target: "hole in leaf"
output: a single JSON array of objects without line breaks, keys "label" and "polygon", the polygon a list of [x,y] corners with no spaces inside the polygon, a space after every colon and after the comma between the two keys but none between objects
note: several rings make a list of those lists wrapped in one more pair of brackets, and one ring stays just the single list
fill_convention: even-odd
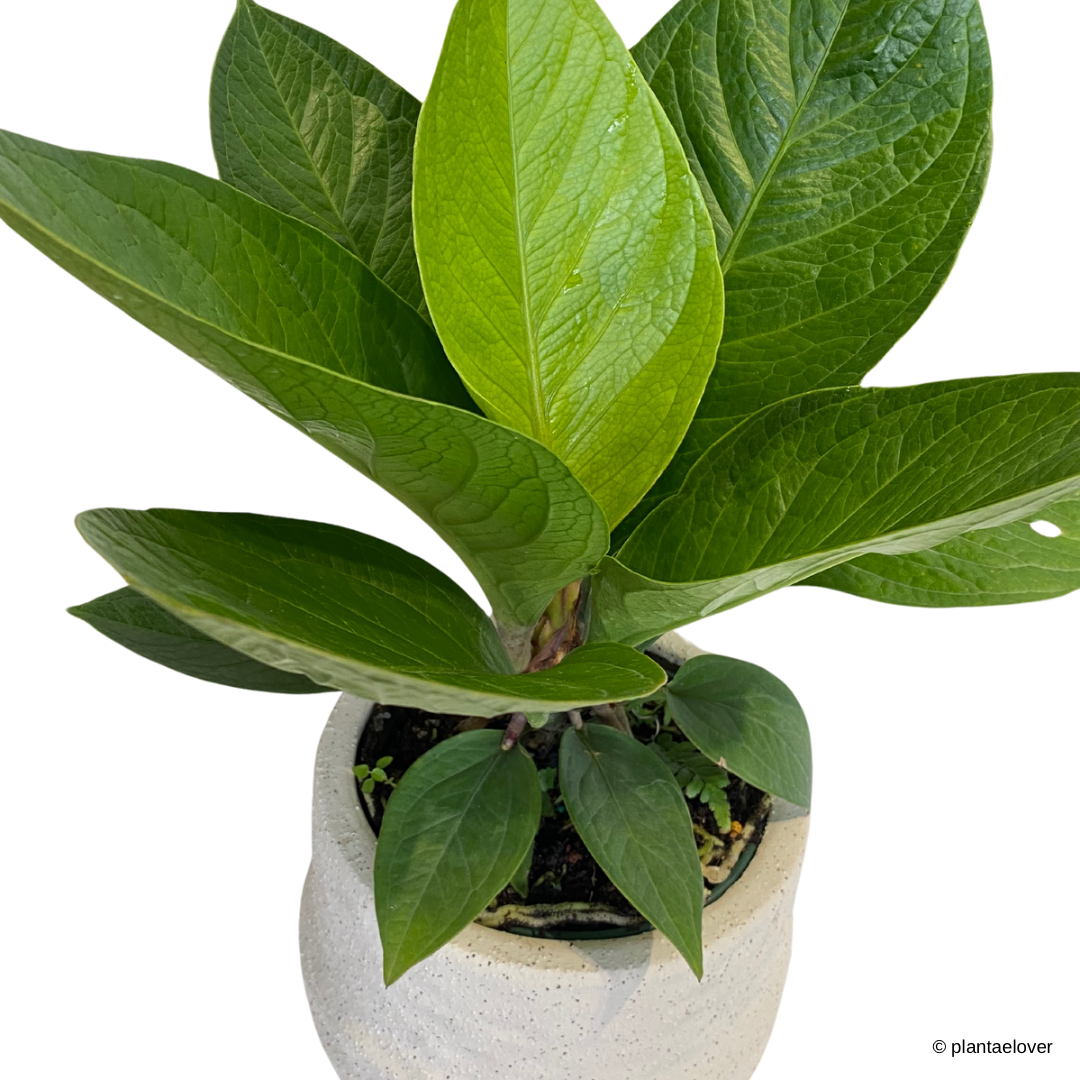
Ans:
[{"label": "hole in leaf", "polygon": [[1062,532],[1061,528],[1048,521],[1043,520],[1039,520],[1031,523],[1031,528],[1036,532],[1044,537],[1053,538],[1060,536]]}]

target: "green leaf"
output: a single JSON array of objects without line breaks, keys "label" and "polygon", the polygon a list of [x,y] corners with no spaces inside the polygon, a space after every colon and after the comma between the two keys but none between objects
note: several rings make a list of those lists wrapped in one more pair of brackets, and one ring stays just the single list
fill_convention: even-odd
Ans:
[{"label": "green leaf", "polygon": [[722,287],[708,215],[675,134],[611,25],[592,0],[461,0],[454,12],[431,90],[421,113],[416,150],[414,209],[418,258],[431,314],[454,365],[488,416],[530,435],[564,460],[614,524],[636,503],[671,457],[686,431],[714,361],[722,323]]},{"label": "green leaf", "polygon": [[464,929],[501,891],[520,864],[536,833],[540,812],[540,791],[533,762],[518,746],[506,753],[500,749],[502,732],[483,730],[456,735],[426,752],[407,771],[388,802],[377,845],[374,872],[375,905],[384,954],[384,981],[389,985]]},{"label": "green leaf", "polygon": [[[980,606],[1034,601],[1060,596],[1080,588],[1080,499],[1068,498],[1050,504],[1020,522],[961,535],[936,548],[902,556],[866,555],[808,578],[798,584],[821,586],[884,602],[927,607]],[[1044,536],[1031,527],[1034,522],[1047,521],[1062,531],[1058,536]]]},{"label": "green leaf", "polygon": [[756,415],[717,443],[700,459],[677,494],[664,501],[637,529],[615,559],[606,559],[593,583],[591,639],[636,642],[869,553],[904,554],[933,547],[972,530],[999,526],[1026,516],[1080,488],[1080,374],[1064,373],[957,381],[894,389],[820,391],[785,401]]},{"label": "green leaf", "polygon": [[354,774],[358,779],[363,780],[367,779],[371,771],[370,767],[366,764],[355,765],[353,769]]},{"label": "green leaf", "polygon": [[727,657],[707,655],[686,660],[667,686],[667,708],[680,729],[705,756],[756,787],[803,807],[810,807],[812,779],[811,745],[808,726],[801,706],[786,685],[762,667]]},{"label": "green leaf", "polygon": [[315,683],[306,677],[263,664],[202,633],[133,589],[125,587],[81,605],[67,609],[69,613],[83,620],[107,637],[139,655],[180,673],[211,682],[251,690],[297,694],[326,692],[329,688]]},{"label": "green leaf", "polygon": [[580,731],[568,727],[560,742],[559,776],[561,791],[572,822],[593,857],[623,895],[678,949],[699,979],[702,975],[702,928],[703,882],[691,820],[682,792],[665,764],[637,740],[600,724],[588,724]]},{"label": "green leaf", "polygon": [[460,555],[486,592],[501,623],[533,624],[556,590],[590,572],[608,545],[604,515],[562,463],[536,442],[473,414],[397,392],[457,399],[465,397],[428,324],[372,276],[362,263],[323,234],[221,183],[170,165],[68,151],[13,135],[0,134],[0,217],[76,277],[391,492],[440,534]]},{"label": "green leaf", "polygon": [[575,649],[561,664],[547,671],[515,675],[492,622],[459,586],[422,560],[386,542],[335,526],[255,515],[203,513],[174,510],[130,511],[105,509],[81,514],[77,522],[85,539],[137,589],[191,625],[263,663],[306,675],[317,683],[387,703],[466,715],[492,716],[515,710],[561,711],[647,692],[664,681],[663,669],[631,648],[599,644]]},{"label": "green leaf", "polygon": [[219,51],[211,86],[211,122],[214,150],[222,180],[250,195],[323,231],[358,256],[381,280],[417,310],[426,311],[412,240],[412,157],[420,102],[369,63],[320,32],[245,0],[240,0]]},{"label": "green leaf", "polygon": [[985,31],[976,0],[794,0],[785,6],[762,0],[682,0],[632,52],[674,124],[712,215],[725,278],[727,313],[718,362],[680,452],[638,514],[635,521],[678,487],[695,460],[738,421],[775,401],[819,388],[857,384],[919,317],[946,279],[978,206],[989,170],[992,81]]}]

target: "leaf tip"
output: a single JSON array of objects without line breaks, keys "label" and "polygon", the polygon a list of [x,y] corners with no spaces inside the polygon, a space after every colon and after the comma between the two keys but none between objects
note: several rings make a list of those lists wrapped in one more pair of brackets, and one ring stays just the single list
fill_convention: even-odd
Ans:
[{"label": "leaf tip", "polygon": [[696,943],[697,947],[689,952],[682,949],[680,951],[698,982],[700,983],[703,978],[703,954],[702,945],[700,940]]},{"label": "leaf tip", "polygon": [[383,977],[384,987],[388,988],[399,980],[415,963],[402,962],[398,953],[391,957],[384,952],[383,965]]}]

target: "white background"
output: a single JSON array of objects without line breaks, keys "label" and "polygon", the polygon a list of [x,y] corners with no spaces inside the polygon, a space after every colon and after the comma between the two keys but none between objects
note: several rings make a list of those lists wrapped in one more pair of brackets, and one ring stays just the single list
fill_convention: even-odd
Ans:
[{"label": "white background", "polygon": [[[78,510],[105,505],[251,511],[337,522],[402,543],[473,587],[457,558],[390,497],[78,284],[5,228],[0,231],[0,354],[3,374],[5,719],[0,727],[0,907],[0,1074],[21,1080],[74,1076],[126,1080],[246,1077],[333,1080],[308,1014],[298,965],[297,910],[308,853],[310,766],[331,698],[251,694],[189,680],[130,655],[63,612],[119,584],[71,527]],[[756,1079],[1080,1076],[1077,1034],[1076,665],[1080,595],[1027,606],[939,612],[890,607],[816,589],[788,589],[690,629],[700,645],[765,665],[790,683],[811,717],[816,763],[814,825],[797,906],[794,958],[776,1030]],[[930,310],[873,375],[878,385],[962,376],[1076,368],[1075,50],[1080,18],[1066,0],[1019,8],[1008,0],[984,0],[996,72],[995,162],[984,204],[953,275]],[[0,72],[0,126],[72,147],[169,160],[213,175],[206,91],[217,44],[232,12],[227,0],[188,0],[183,6],[116,0],[16,4],[6,0]],[[451,0],[276,0],[277,8],[338,37],[422,97],[435,64]],[[938,1058],[932,1040],[1016,1039],[1054,1041],[1048,1058]],[[607,12],[630,44],[669,6],[667,0],[610,0]]]}]

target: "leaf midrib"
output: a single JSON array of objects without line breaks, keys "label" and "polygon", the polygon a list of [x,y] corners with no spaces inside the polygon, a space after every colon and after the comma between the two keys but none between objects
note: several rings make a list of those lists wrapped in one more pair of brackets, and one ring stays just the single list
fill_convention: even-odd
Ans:
[{"label": "leaf midrib", "polygon": [[508,1],[504,6],[507,47],[506,51],[505,70],[507,93],[507,110],[513,190],[511,194],[521,291],[521,311],[526,351],[526,365],[533,405],[532,425],[534,437],[545,446],[551,447],[551,428],[540,379],[540,371],[525,250],[525,240],[521,216],[518,150],[515,125],[514,86],[511,69],[513,58],[510,51],[510,14]]},{"label": "leaf midrib", "polygon": [[[326,186],[323,174],[317,167],[306,142],[297,126],[276,74],[270,64],[261,34],[250,14],[249,6],[245,2],[242,6],[258,42],[260,54],[284,108],[289,123],[308,161],[322,191],[341,228],[342,235],[346,238],[347,244],[338,246],[345,247],[383,286],[405,305],[416,311],[416,307],[407,300],[379,274],[375,271],[359,250],[344,216],[343,209],[340,209]],[[383,217],[377,240],[381,240],[382,234],[385,229],[389,207],[384,207]],[[260,168],[278,187],[282,186],[275,178],[266,173],[260,163]],[[350,192],[353,180],[350,169]],[[294,199],[295,195],[283,188]],[[351,98],[357,97],[349,92]],[[348,88],[342,79],[342,85]],[[379,106],[372,102],[377,110]]]},{"label": "leaf midrib", "polygon": [[276,73],[270,63],[266,48],[263,41],[263,36],[251,15],[248,3],[242,3],[241,7],[255,36],[259,46],[259,52],[283,106],[288,122],[300,145],[322,192],[338,223],[352,253],[363,261],[342,213],[326,185],[323,174],[316,165],[306,141],[298,128]]},{"label": "leaf midrib", "polygon": [[[799,103],[789,125],[782,138],[775,154],[732,236],[727,249],[721,259],[721,272],[726,275],[733,261],[736,250],[750,224],[759,205],[789,146],[802,114],[813,95],[820,76],[826,66],[836,39],[846,19],[850,6],[850,0],[845,0],[843,11],[822,54],[822,60],[811,81],[803,98]],[[721,59],[717,56],[718,65]]]}]

